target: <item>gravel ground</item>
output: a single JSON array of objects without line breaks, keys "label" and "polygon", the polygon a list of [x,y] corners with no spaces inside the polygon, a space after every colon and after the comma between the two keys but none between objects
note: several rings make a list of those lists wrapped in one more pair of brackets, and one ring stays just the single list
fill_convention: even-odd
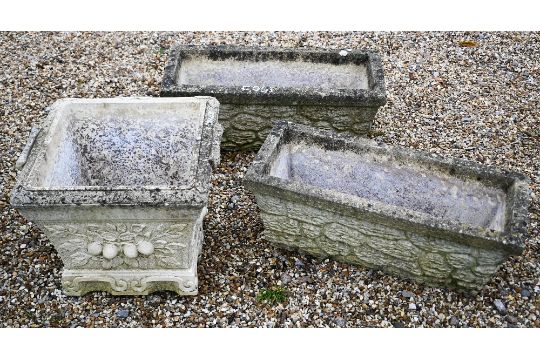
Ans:
[{"label": "gravel ground", "polygon": [[[540,175],[540,33],[255,33],[244,33],[0,33],[0,213],[0,325],[16,327],[54,326],[59,327],[221,326],[318,327],[540,327],[539,195]],[[26,140],[30,127],[45,115],[47,106],[64,97],[157,96],[167,49],[176,42],[198,44],[231,44],[293,47],[368,48],[379,50],[383,56],[389,100],[377,116],[373,137],[380,137],[384,142],[467,159],[525,173],[532,178],[529,237],[524,255],[509,259],[479,295],[464,295],[448,290],[431,288],[366,269],[312,258],[276,249],[263,240],[261,223],[253,197],[242,186],[242,179],[254,153],[224,153],[221,166],[213,177],[208,216],[205,225],[206,242],[199,266],[200,296],[181,297],[165,292],[143,297],[112,297],[104,293],[95,293],[79,298],[63,296],[60,286],[61,261],[43,234],[9,206],[9,197],[16,175],[14,163]],[[285,290],[286,302],[271,304],[256,300],[262,289],[280,286]]]}]

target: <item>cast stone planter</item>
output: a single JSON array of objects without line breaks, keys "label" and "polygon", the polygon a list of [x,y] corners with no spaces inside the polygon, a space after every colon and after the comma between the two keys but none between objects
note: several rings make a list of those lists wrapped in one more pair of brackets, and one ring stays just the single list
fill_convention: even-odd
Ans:
[{"label": "cast stone planter", "polygon": [[12,195],[11,204],[42,230],[54,246],[63,262],[62,284],[66,295],[80,295],[92,291],[106,291],[116,295],[141,295],[160,290],[168,290],[187,295],[197,294],[197,261],[203,241],[202,222],[205,214],[212,166],[220,160],[219,146],[222,130],[217,121],[219,105],[216,99],[209,97],[192,98],[164,98],[63,99],[56,102],[39,128],[34,129],[17,165],[22,168]]},{"label": "cast stone planter", "polygon": [[255,195],[265,228],[265,238],[279,246],[300,250],[319,257],[332,257],[336,260],[378,269],[433,285],[440,285],[466,290],[476,290],[482,287],[510,255],[522,253],[528,218],[527,206],[529,190],[528,179],[523,175],[501,171],[464,160],[440,158],[421,152],[381,145],[368,140],[280,121],[271,132],[245,177],[245,184]]},{"label": "cast stone planter", "polygon": [[172,49],[164,73],[161,89],[161,96],[184,96],[207,95],[216,97],[220,102],[220,122],[224,127],[222,149],[257,149],[263,143],[275,120],[287,120],[320,128],[360,135],[368,132],[379,107],[385,104],[386,98],[383,70],[379,55],[369,51],[287,49],[279,48],[253,48],[222,46],[201,47],[180,45]]}]

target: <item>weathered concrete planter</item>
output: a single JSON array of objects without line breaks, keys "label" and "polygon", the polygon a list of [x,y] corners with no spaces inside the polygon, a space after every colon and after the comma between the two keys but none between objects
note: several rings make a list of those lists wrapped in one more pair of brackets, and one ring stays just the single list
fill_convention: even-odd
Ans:
[{"label": "weathered concrete planter", "polygon": [[245,185],[254,192],[264,225],[266,239],[280,246],[301,250],[316,256],[331,257],[341,261],[379,269],[430,284],[465,289],[480,289],[506,258],[523,250],[527,224],[528,180],[522,175],[500,171],[463,160],[443,159],[419,152],[376,144],[371,140],[342,135],[280,121],[267,138],[245,178]]},{"label": "weathered concrete planter", "polygon": [[197,294],[197,260],[203,241],[202,220],[205,215],[212,164],[220,162],[219,146],[222,130],[217,121],[219,104],[213,97],[160,99],[152,98],[75,99],[58,100],[39,128],[34,130],[17,164],[22,167],[11,200],[12,205],[43,230],[58,252],[64,264],[62,282],[65,292],[70,295],[81,295],[90,291],[105,291],[120,295],[142,295],[159,290],[169,290],[188,295]]},{"label": "weathered concrete planter", "polygon": [[332,51],[270,48],[241,48],[225,46],[201,47],[179,46],[172,49],[165,71],[161,89],[161,96],[183,96],[206,95],[215,96],[220,102],[220,121],[224,127],[222,149],[256,149],[263,143],[275,120],[287,120],[316,127],[355,134],[364,134],[369,131],[378,108],[386,103],[386,99],[383,70],[379,56],[371,52],[338,50]]}]

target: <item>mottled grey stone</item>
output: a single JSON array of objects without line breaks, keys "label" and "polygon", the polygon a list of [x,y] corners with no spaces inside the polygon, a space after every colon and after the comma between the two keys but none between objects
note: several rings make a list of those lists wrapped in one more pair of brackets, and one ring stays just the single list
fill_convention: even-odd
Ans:
[{"label": "mottled grey stone", "polygon": [[477,282],[478,278],[478,276],[473,273],[469,268],[459,268],[453,272],[452,277],[457,280],[468,283],[473,283]]},{"label": "mottled grey stone", "polygon": [[383,70],[379,55],[368,51],[350,51],[268,48],[246,48],[226,46],[187,46],[181,45],[172,49],[165,70],[161,88],[161,96],[182,96],[205,95],[215,96],[221,103],[219,119],[224,125],[224,131],[222,147],[226,149],[256,149],[262,144],[276,120],[285,120],[335,131],[361,135],[369,131],[379,107],[385,104],[386,98]]},{"label": "mottled grey stone", "polygon": [[260,150],[245,178],[245,186],[255,193],[265,228],[265,238],[289,249],[296,249],[317,256],[329,256],[337,260],[383,270],[389,273],[434,285],[448,286],[464,290],[477,290],[485,284],[501,264],[511,255],[522,252],[526,232],[528,181],[523,175],[498,170],[458,159],[443,159],[415,151],[382,145],[369,140],[325,131],[287,122],[280,122],[275,127]]},{"label": "mottled grey stone", "polygon": [[332,240],[324,237],[317,240],[317,246],[324,250],[324,252],[331,256],[336,256],[338,255],[343,256],[347,256],[351,251],[351,247],[347,244],[343,242],[339,241]]}]

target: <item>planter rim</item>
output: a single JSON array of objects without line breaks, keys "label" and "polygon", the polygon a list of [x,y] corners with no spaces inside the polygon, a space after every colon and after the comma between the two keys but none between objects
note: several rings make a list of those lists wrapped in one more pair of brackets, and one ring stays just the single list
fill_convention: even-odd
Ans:
[{"label": "planter rim", "polygon": [[[214,136],[221,136],[219,126],[217,122],[219,103],[214,97],[199,96],[201,97],[180,98],[125,97],[84,99],[80,98],[66,98],[56,101],[49,109],[49,113],[39,126],[32,129],[27,143],[20,156],[17,165],[20,169],[11,197],[11,205],[18,208],[51,206],[88,205],[105,206],[109,205],[185,207],[197,207],[204,206],[207,200],[213,157],[216,150]],[[194,163],[194,177],[187,184],[180,186],[154,186],[150,185],[136,186],[35,186],[31,183],[31,175],[34,168],[45,155],[47,146],[46,139],[53,129],[53,121],[69,104],[171,104],[194,103],[201,103],[201,113],[203,117],[197,151],[198,157]]]},{"label": "planter rim", "polygon": [[[400,223],[413,224],[424,231],[435,231],[444,233],[453,241],[467,244],[470,240],[481,247],[502,249],[514,254],[520,254],[523,250],[528,224],[529,178],[522,174],[475,163],[467,160],[451,158],[443,158],[430,153],[382,144],[369,139],[331,132],[285,121],[278,121],[268,136],[246,174],[244,181],[247,188],[255,192],[259,191],[272,196],[282,197],[286,195],[305,202],[307,198],[313,204],[322,204],[343,212],[362,213],[369,217]],[[503,231],[498,231],[464,224],[454,220],[440,219],[426,213],[355,196],[269,175],[270,166],[281,145],[287,143],[287,138],[291,133],[300,134],[301,138],[310,138],[328,142],[345,144],[352,148],[373,149],[379,151],[391,151],[396,154],[443,167],[454,169],[458,172],[480,174],[483,178],[488,177],[499,183],[505,183],[508,190],[513,195],[506,205],[507,213]]]},{"label": "planter rim", "polygon": [[[176,45],[170,50],[161,86],[160,96],[191,96],[206,95],[215,96],[220,102],[230,104],[259,104],[288,106],[293,105],[315,105],[369,107],[378,107],[386,104],[386,92],[383,67],[380,56],[376,52],[369,50],[352,49],[342,50],[325,50],[308,48],[250,47],[223,45],[206,46],[194,45]],[[342,89],[302,88],[271,86],[221,86],[199,85],[182,85],[177,83],[177,79],[183,57],[192,55],[247,59],[255,57],[273,59],[285,58],[290,59],[304,59],[322,63],[349,63],[353,61],[360,61],[367,65],[369,89]],[[340,55],[340,51],[345,51],[347,55]]]}]

